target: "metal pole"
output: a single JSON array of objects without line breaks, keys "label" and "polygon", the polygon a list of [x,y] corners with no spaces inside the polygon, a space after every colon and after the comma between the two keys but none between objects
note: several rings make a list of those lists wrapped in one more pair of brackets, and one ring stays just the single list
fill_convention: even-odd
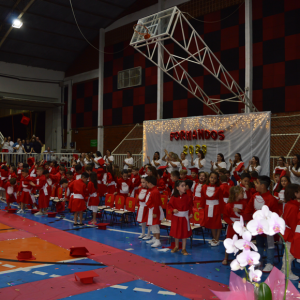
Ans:
[{"label": "metal pole", "polygon": [[[158,42],[157,55],[158,62],[157,75],[157,119],[163,119],[163,79],[164,73],[161,69],[162,65],[163,54],[164,52],[160,44]],[[163,11],[164,9],[164,0],[158,0],[158,12]],[[161,31],[161,26],[159,24],[158,30],[160,34]],[[160,42],[163,43],[163,41]]]},{"label": "metal pole", "polygon": [[68,83],[68,101],[67,118],[67,142],[66,149],[71,149],[70,144],[72,141],[72,131],[71,122],[72,104],[72,82],[71,79]]},{"label": "metal pole", "polygon": [[[252,0],[245,0],[245,93],[248,98],[248,101],[253,102],[252,97],[252,91],[253,69],[253,64],[252,43]],[[250,108],[246,105],[245,106],[245,113],[249,113],[250,112]]]},{"label": "metal pole", "polygon": [[103,152],[104,137],[103,120],[103,95],[104,73],[104,55],[105,37],[105,33],[104,28],[101,28],[99,32],[99,70],[98,97],[98,118],[97,139],[97,150],[101,152],[102,155],[104,155]]}]

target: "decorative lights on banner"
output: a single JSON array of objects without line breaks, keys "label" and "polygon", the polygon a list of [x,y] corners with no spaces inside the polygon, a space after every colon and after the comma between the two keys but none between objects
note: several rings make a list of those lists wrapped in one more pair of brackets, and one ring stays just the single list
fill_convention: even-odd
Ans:
[{"label": "decorative lights on banner", "polygon": [[181,131],[183,128],[189,128],[192,132],[200,127],[204,130],[229,131],[235,126],[239,128],[243,131],[247,128],[252,128],[253,131],[257,129],[258,127],[263,128],[263,122],[266,121],[265,128],[268,129],[270,125],[270,121],[268,119],[268,113],[257,113],[253,114],[240,114],[224,116],[207,116],[184,118],[148,121],[144,122],[144,135],[149,132],[160,134],[167,132]]}]

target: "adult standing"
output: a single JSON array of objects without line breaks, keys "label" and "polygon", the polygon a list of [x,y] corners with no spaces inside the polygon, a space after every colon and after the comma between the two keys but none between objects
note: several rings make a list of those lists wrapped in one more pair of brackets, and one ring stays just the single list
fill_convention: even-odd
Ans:
[{"label": "adult standing", "polygon": [[51,161],[51,156],[53,152],[50,148],[51,147],[47,147],[47,149],[42,153],[46,153],[44,156],[44,160],[47,161]]},{"label": "adult standing", "polygon": [[185,152],[184,154],[183,151],[180,155],[180,161],[179,159],[180,163],[180,170],[183,169],[187,169],[188,171],[189,162],[186,158]]},{"label": "adult standing", "polygon": [[8,138],[7,139],[5,136],[4,141],[2,145],[2,152],[9,152],[9,146],[10,148]]},{"label": "adult standing", "polygon": [[23,145],[24,149],[26,154],[31,154],[32,148],[33,146],[29,139],[26,139],[25,143]]},{"label": "adult standing", "polygon": [[149,155],[148,157],[147,155],[147,158],[149,162],[149,164],[150,164],[156,168],[156,169],[162,165],[162,160],[160,158],[160,153],[157,151],[156,151],[153,156],[153,158],[151,162]]},{"label": "adult standing", "polygon": [[292,160],[292,165],[291,165],[288,163],[286,163],[287,171],[287,175],[291,177],[290,178],[292,184],[296,184],[300,185],[300,155],[295,155]]},{"label": "adult standing", "polygon": [[[236,153],[234,157],[234,160],[229,159],[230,167],[229,171],[233,173],[238,166],[242,163],[243,163],[242,158],[240,153]],[[244,166],[243,166],[240,172],[244,169]]]},{"label": "adult standing", "polygon": [[92,162],[93,161],[95,165],[95,169],[101,168],[100,167],[99,160],[102,159],[102,155],[100,151],[96,151],[95,155],[97,156],[94,158],[92,158]]},{"label": "adult standing", "polygon": [[10,135],[8,138],[8,142],[10,147],[13,147],[14,143],[11,139]]},{"label": "adult standing", "polygon": [[191,162],[191,166],[193,167],[197,167],[199,171],[200,170],[202,170],[203,171],[206,164],[205,156],[203,151],[201,150],[199,150],[197,154],[197,157],[194,161],[193,156],[193,154],[191,154],[191,158],[192,158]]},{"label": "adult standing", "polygon": [[255,171],[259,174],[261,170],[260,162],[258,157],[257,156],[253,156],[251,160],[250,159],[249,164],[246,170],[246,172],[250,172]]},{"label": "adult standing", "polygon": [[104,159],[107,165],[112,164],[114,162],[114,158],[111,153],[111,150],[107,149],[109,150],[106,150],[106,156],[105,154]]},{"label": "adult standing", "polygon": [[16,158],[16,162],[19,163],[17,162],[21,162],[23,161],[22,158],[24,157],[20,156],[19,155],[19,154],[23,154],[25,151],[25,150],[22,144],[21,139],[17,139],[19,140],[19,142],[14,148],[13,146],[14,151],[18,154]]},{"label": "adult standing", "polygon": [[132,155],[130,151],[127,151],[127,157],[124,161],[124,165],[123,169],[125,169],[125,170],[129,168],[132,168],[133,166],[133,159]]},{"label": "adult standing", "polygon": [[275,182],[275,178],[276,172],[278,175],[280,171],[280,175],[282,171],[286,171],[287,167],[285,166],[286,162],[285,158],[282,156],[280,156],[277,160],[277,165],[274,169],[273,174],[273,179]]},{"label": "adult standing", "polygon": [[225,161],[224,155],[222,153],[218,153],[217,156],[217,162],[212,162],[211,160],[211,171],[217,171],[221,169],[226,169],[227,167],[227,165]]},{"label": "adult standing", "polygon": [[12,145],[14,146],[12,146],[14,151],[12,152],[17,152],[16,149],[16,148],[19,144],[19,140],[20,141],[22,140],[19,138],[17,138],[17,141]]},{"label": "adult standing", "polygon": [[37,160],[39,160],[40,152],[41,154],[42,145],[40,141],[38,140],[35,139],[37,138],[32,138],[32,153],[38,154],[37,155],[36,161]]},{"label": "adult standing", "polygon": [[178,170],[179,170],[180,165],[179,158],[177,154],[172,152],[168,152],[165,148],[164,153],[165,151],[165,155],[162,159],[162,160],[167,162],[167,170],[169,174],[173,171]]},{"label": "adult standing", "polygon": [[8,149],[9,151],[8,152],[12,153],[13,152],[13,148],[14,142],[12,141],[10,136],[7,138],[8,142]]}]

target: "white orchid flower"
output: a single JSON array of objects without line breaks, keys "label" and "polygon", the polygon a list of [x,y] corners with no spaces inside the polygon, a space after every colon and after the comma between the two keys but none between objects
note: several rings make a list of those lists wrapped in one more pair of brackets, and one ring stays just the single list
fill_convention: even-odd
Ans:
[{"label": "white orchid flower", "polygon": [[256,211],[253,215],[253,219],[258,219],[256,218],[263,219],[264,219],[268,221],[271,218],[272,212],[270,211],[268,206],[264,205],[261,209],[261,210]]},{"label": "white orchid flower", "polygon": [[242,253],[237,256],[237,259],[241,267],[244,267],[248,265],[255,265],[259,263],[260,255],[260,254],[254,251],[244,250]]},{"label": "white orchid flower", "polygon": [[243,270],[244,268],[240,266],[239,261],[238,263],[237,259],[234,259],[230,264],[231,269],[232,271]]},{"label": "white orchid flower", "polygon": [[258,251],[257,247],[251,242],[252,236],[250,232],[248,231],[247,231],[243,233],[243,239],[240,239],[235,242],[235,247],[236,247],[241,250],[250,250],[251,248],[256,251]]},{"label": "white orchid flower", "polygon": [[256,281],[254,282],[259,282],[261,280],[262,272],[263,271],[257,270],[254,269],[254,265],[253,265],[247,269],[249,269],[249,278],[251,282]]},{"label": "white orchid flower", "polygon": [[270,220],[268,220],[269,226],[269,235],[273,236],[274,235],[278,233],[280,233],[283,235],[284,235],[285,229],[285,221],[276,213],[272,213]]},{"label": "white orchid flower", "polygon": [[264,219],[257,218],[252,220],[247,224],[247,228],[252,235],[253,236],[255,236],[261,234],[269,234],[269,225],[268,221]]},{"label": "white orchid flower", "polygon": [[242,236],[243,234],[246,230],[245,226],[244,225],[243,217],[241,215],[240,217],[240,221],[235,221],[233,225],[233,228],[238,235]]},{"label": "white orchid flower", "polygon": [[235,245],[235,244],[238,240],[238,236],[235,234],[232,239],[229,238],[225,239],[223,243],[225,248],[226,248],[226,253],[231,254],[229,253],[234,253],[235,256],[238,251],[238,250]]}]

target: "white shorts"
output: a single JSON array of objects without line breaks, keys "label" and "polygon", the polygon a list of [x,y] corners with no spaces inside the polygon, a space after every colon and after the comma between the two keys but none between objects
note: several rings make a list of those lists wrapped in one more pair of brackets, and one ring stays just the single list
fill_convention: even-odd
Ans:
[{"label": "white shorts", "polygon": [[98,210],[98,206],[88,206],[87,208],[93,212],[94,213],[96,213]]},{"label": "white shorts", "polygon": [[150,229],[153,234],[157,234],[160,233],[160,226],[158,225],[152,225],[151,224]]}]

